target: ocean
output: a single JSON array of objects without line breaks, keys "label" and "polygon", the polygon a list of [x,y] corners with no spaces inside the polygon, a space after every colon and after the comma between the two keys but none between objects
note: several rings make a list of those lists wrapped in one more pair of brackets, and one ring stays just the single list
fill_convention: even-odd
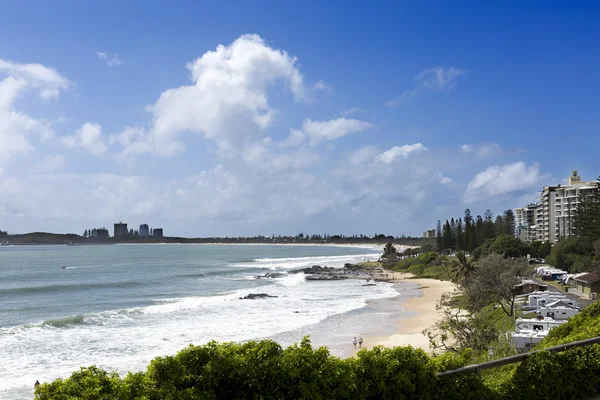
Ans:
[{"label": "ocean", "polygon": [[[0,399],[32,399],[35,379],[44,382],[67,377],[81,366],[93,365],[121,373],[143,370],[154,357],[174,354],[188,344],[203,344],[209,341],[245,341],[271,338],[286,346],[309,334],[315,345],[328,345],[333,354],[341,354],[339,340],[349,340],[362,329],[368,329],[367,300],[398,296],[398,292],[392,284],[384,283],[366,287],[358,280],[332,281],[306,281],[303,274],[291,274],[277,279],[254,279],[258,275],[317,265],[334,267],[379,257],[376,249],[349,247],[266,245],[111,245],[107,246],[0,246]],[[250,293],[264,293],[278,297],[258,300],[239,300]]]}]

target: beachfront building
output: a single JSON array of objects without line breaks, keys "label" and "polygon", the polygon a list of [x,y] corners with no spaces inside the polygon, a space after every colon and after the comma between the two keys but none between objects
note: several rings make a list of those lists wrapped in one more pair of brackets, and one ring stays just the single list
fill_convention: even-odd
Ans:
[{"label": "beachfront building", "polygon": [[515,237],[516,237],[527,243],[537,240],[537,227],[538,211],[539,205],[536,203],[532,203],[524,207],[515,209]]},{"label": "beachfront building", "polygon": [[544,242],[555,243],[562,239],[573,236],[572,221],[574,211],[583,197],[590,194],[599,189],[599,182],[584,182],[578,174],[577,170],[573,170],[571,175],[568,179],[568,185],[545,186],[541,191],[539,203],[530,204],[526,207],[515,209],[515,216],[516,236],[527,242],[538,240]]},{"label": "beachfront building", "polygon": [[430,229],[432,230],[428,230],[423,233],[423,237],[429,239],[434,239],[436,237],[436,233],[435,229]]},{"label": "beachfront building", "polygon": [[149,236],[149,228],[148,224],[141,224],[139,227],[139,236],[141,237],[145,237]]},{"label": "beachfront building", "polygon": [[153,237],[163,238],[163,229],[161,228],[154,228],[153,231]]},{"label": "beachfront building", "polygon": [[113,235],[116,239],[116,237],[127,236],[129,232],[128,231],[127,223],[118,222],[120,223],[114,223],[114,235]]}]

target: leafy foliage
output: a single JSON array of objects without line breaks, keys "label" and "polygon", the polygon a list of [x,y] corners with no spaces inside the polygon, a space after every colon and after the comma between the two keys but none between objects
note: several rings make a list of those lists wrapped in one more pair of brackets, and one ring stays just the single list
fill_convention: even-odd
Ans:
[{"label": "leafy foliage", "polygon": [[550,254],[547,259],[549,263],[559,268],[563,268],[570,272],[575,272],[586,271],[592,268],[600,262],[600,255],[592,239],[587,236],[582,238],[570,238],[561,240],[553,246]]},{"label": "leafy foliage", "polygon": [[518,258],[526,256],[530,251],[529,247],[519,239],[507,234],[501,234],[493,239],[489,239],[484,242],[483,245],[478,248],[473,252],[473,256],[477,259],[484,257],[491,254],[497,254],[502,255],[505,257],[513,257]]}]

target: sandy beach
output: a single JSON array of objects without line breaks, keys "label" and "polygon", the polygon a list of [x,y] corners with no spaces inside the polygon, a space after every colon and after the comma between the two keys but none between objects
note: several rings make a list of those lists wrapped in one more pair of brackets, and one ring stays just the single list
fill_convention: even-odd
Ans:
[{"label": "sandy beach", "polygon": [[[393,312],[396,318],[397,328],[391,335],[385,326],[381,326],[381,334],[376,333],[362,336],[364,340],[363,347],[369,349],[380,344],[385,347],[405,346],[409,345],[430,352],[429,340],[422,332],[426,329],[432,327],[441,316],[441,312],[436,309],[437,304],[444,293],[456,291],[456,285],[451,282],[431,279],[409,279],[403,274],[395,274],[400,281],[396,284],[398,289],[404,295],[391,299],[381,299],[372,301],[370,305],[381,312]],[[352,351],[350,355],[355,355],[359,349]],[[414,284],[418,285],[415,289]]]}]

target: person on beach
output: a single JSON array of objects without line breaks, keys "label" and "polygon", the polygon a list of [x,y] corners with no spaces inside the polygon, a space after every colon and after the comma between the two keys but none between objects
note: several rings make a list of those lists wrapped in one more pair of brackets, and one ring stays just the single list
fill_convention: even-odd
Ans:
[{"label": "person on beach", "polygon": [[363,340],[362,336],[359,335],[358,344],[359,342],[359,348],[363,347],[362,346]]},{"label": "person on beach", "polygon": [[356,348],[357,342],[357,340],[355,336],[353,339],[353,344],[354,348]]}]

